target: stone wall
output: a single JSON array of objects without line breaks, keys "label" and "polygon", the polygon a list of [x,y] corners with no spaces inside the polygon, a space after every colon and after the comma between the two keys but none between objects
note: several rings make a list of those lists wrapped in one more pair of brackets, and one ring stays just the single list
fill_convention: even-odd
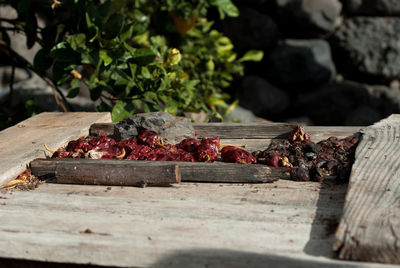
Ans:
[{"label": "stone wall", "polygon": [[227,19],[219,23],[219,28],[231,38],[239,54],[251,49],[262,49],[266,55],[261,63],[251,63],[246,66],[246,75],[235,89],[235,94],[239,98],[241,106],[251,110],[258,116],[278,121],[292,121],[300,118],[312,124],[323,125],[368,125],[391,114],[400,112],[400,91],[399,87],[400,69],[400,0],[252,0],[238,1],[234,2],[240,7],[241,14],[238,19]]}]

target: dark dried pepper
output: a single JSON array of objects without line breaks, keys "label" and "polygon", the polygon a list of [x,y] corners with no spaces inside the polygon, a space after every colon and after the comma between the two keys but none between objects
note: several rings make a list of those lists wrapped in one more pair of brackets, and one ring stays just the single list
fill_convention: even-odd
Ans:
[{"label": "dark dried pepper", "polygon": [[358,135],[340,139],[336,137],[331,137],[325,140],[315,143],[310,140],[310,135],[306,133],[301,126],[296,126],[286,140],[273,141],[266,150],[253,152],[253,154],[256,158],[258,163],[265,164],[273,167],[284,166],[289,167],[292,180],[305,181],[311,180],[314,181],[321,181],[325,178],[331,176],[335,176],[338,181],[343,181],[349,177],[351,166],[354,160],[355,149],[358,142]]},{"label": "dark dried pepper", "polygon": [[256,158],[250,153],[242,149],[232,146],[226,146],[221,149],[221,157],[223,162],[237,163],[244,164],[252,164],[257,162]]}]

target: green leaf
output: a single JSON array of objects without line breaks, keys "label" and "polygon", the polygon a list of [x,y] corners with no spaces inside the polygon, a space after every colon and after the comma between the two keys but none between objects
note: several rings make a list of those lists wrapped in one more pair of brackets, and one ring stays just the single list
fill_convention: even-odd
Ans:
[{"label": "green leaf", "polygon": [[150,100],[155,100],[157,98],[157,94],[156,93],[151,91],[148,91],[143,94],[143,95],[145,99]]},{"label": "green leaf", "polygon": [[190,89],[195,87],[196,86],[200,83],[200,80],[190,80],[187,82],[183,84],[187,87],[186,88]]},{"label": "green leaf", "polygon": [[69,79],[71,78],[70,70],[74,69],[75,65],[71,65],[67,63],[61,62],[55,62],[53,65],[52,70],[53,78],[56,82],[57,80],[57,84],[60,85],[64,83]]},{"label": "green leaf", "polygon": [[26,101],[24,107],[25,105],[25,109],[28,115],[31,116],[38,114],[41,110],[40,107],[34,99],[30,99]]},{"label": "green leaf", "polygon": [[127,118],[134,113],[134,107],[131,103],[127,103],[121,100],[117,102],[113,108],[111,114],[113,123],[114,122],[118,122],[122,120]]},{"label": "green leaf", "polygon": [[228,108],[225,112],[225,115],[229,115],[232,111],[236,109],[239,103],[239,100],[235,100],[231,105],[230,104]]},{"label": "green leaf", "polygon": [[81,63],[84,64],[93,64],[94,62],[94,61],[90,54],[88,53],[82,53],[81,56]]},{"label": "green leaf", "polygon": [[68,89],[67,96],[69,98],[73,98],[77,96],[80,90],[80,80],[78,79],[72,79],[70,84],[70,88]]},{"label": "green leaf", "polygon": [[151,75],[147,67],[143,66],[141,68],[141,73],[143,77],[143,78],[148,79],[152,78],[151,77]]},{"label": "green leaf", "polygon": [[140,48],[134,51],[134,58],[137,63],[141,65],[147,65],[155,60],[156,54],[152,49],[148,48]]},{"label": "green leaf", "polygon": [[67,41],[72,49],[75,51],[80,52],[84,52],[87,50],[86,41],[86,35],[82,33],[78,34],[76,34],[69,37],[68,37]]},{"label": "green leaf", "polygon": [[217,51],[219,56],[222,56],[226,54],[227,53],[231,52],[232,48],[233,50],[233,45],[228,37],[224,36],[223,36],[217,39],[216,45]]},{"label": "green leaf", "polygon": [[212,56],[207,62],[206,64],[207,70],[213,72],[215,68],[215,65],[212,59]]},{"label": "green leaf", "polygon": [[36,54],[33,61],[34,66],[35,70],[39,72],[40,73],[50,68],[53,62],[52,58],[49,55],[49,51],[44,49],[40,49]]},{"label": "green leaf", "polygon": [[102,35],[103,38],[109,40],[113,39],[118,36],[122,28],[123,22],[123,18],[122,14],[113,13],[107,21],[103,26],[101,31]]},{"label": "green leaf", "polygon": [[57,27],[55,41],[57,43],[62,35],[63,32],[65,28],[65,25],[64,24],[61,24],[57,25]]},{"label": "green leaf", "polygon": [[103,102],[101,102],[96,108],[96,112],[110,112],[112,111],[112,107],[111,107],[107,104]]},{"label": "green leaf", "polygon": [[95,1],[91,1],[87,8],[86,18],[87,20],[88,27],[93,27],[95,24],[97,27],[101,27],[103,20],[107,15],[110,9],[110,1],[106,0],[103,4],[100,5],[95,3]]},{"label": "green leaf", "polygon": [[67,96],[65,96],[69,98],[73,98],[75,97],[79,94],[80,88],[71,88],[69,90],[68,88]]},{"label": "green leaf", "polygon": [[232,0],[216,0],[212,1],[212,4],[217,7],[220,14],[220,18],[223,19],[225,18],[225,15],[232,17],[236,17],[239,16],[239,11],[237,7],[230,1]]},{"label": "green leaf", "polygon": [[99,99],[102,93],[103,89],[102,85],[97,87],[93,88],[90,89],[90,96],[91,100],[95,101],[95,100]]},{"label": "green leaf", "polygon": [[132,63],[129,63],[129,67],[131,72],[131,76],[134,77],[136,76],[137,65]]},{"label": "green leaf", "polygon": [[135,35],[132,39],[132,41],[139,45],[149,47],[151,45],[148,39],[149,37],[149,32],[147,31],[141,34]]},{"label": "green leaf", "polygon": [[127,43],[125,41],[123,44],[126,49],[133,55],[135,55],[135,53],[137,49],[135,48],[134,48]]},{"label": "green leaf", "polygon": [[66,63],[79,63],[80,56],[76,52],[72,50],[67,42],[61,42],[51,49],[50,54],[51,57],[56,61]]},{"label": "green leaf", "polygon": [[130,25],[127,27],[128,26],[123,27],[127,29],[123,29],[121,35],[120,33],[120,38],[121,42],[125,42],[128,39],[132,37],[133,33],[133,27],[134,26]]},{"label": "green leaf", "polygon": [[250,61],[255,61],[257,62],[262,60],[263,58],[263,51],[257,50],[249,50],[251,51],[247,51],[239,60],[239,62]]},{"label": "green leaf", "polygon": [[118,12],[122,10],[120,9],[123,9],[125,5],[126,5],[125,0],[115,0],[111,1],[111,9],[110,7],[111,12]]},{"label": "green leaf", "polygon": [[99,57],[104,61],[104,65],[106,66],[110,64],[113,60],[108,54],[107,51],[108,50],[102,49],[99,52]]}]

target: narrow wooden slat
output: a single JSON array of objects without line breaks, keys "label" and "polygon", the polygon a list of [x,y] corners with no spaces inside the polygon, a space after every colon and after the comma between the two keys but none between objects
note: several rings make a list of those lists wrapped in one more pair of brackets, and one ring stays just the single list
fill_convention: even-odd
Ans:
[{"label": "narrow wooden slat", "polygon": [[[193,125],[199,137],[210,137],[215,136],[224,139],[272,139],[289,133],[292,129],[291,125],[284,123],[254,123],[250,124],[228,123],[208,123],[206,124],[195,124]],[[359,131],[361,127],[353,126],[305,126],[305,130],[315,139],[320,140],[325,139],[331,136],[336,136],[339,138],[349,136]],[[111,135],[114,133],[113,124],[93,124],[90,128],[90,134],[95,136],[104,135]]]},{"label": "narrow wooden slat", "polygon": [[363,130],[363,137],[357,148],[355,162],[353,166],[343,213],[336,235],[334,250],[338,251],[340,259],[367,261],[400,264],[400,163],[400,115],[392,115],[391,117]]},{"label": "narrow wooden slat", "polygon": [[57,148],[64,145],[67,141],[78,138],[84,135],[88,135],[88,131],[91,124],[98,122],[111,122],[111,118],[109,113],[96,113],[78,112],[76,113],[42,113],[17,124],[0,132],[0,185],[4,184],[13,179],[25,170],[30,161],[43,155],[44,149],[43,145],[46,144],[52,148]]},{"label": "narrow wooden slat", "polygon": [[72,184],[97,185],[124,186],[163,186],[181,182],[181,173],[178,165],[172,163],[164,162],[159,163],[156,165],[150,165],[142,161],[118,161],[106,160],[102,161],[90,159],[85,159],[85,161],[65,161],[57,165],[54,172],[57,183]]},{"label": "narrow wooden slat", "polygon": [[[115,173],[125,172],[129,168],[143,167],[143,172],[151,172],[155,169],[166,167],[170,165],[175,165],[179,167],[182,181],[201,182],[216,182],[239,183],[257,183],[272,182],[282,178],[287,178],[288,174],[285,168],[273,168],[263,165],[244,165],[228,163],[207,163],[177,162],[147,161],[101,160],[87,159],[37,159],[31,162],[32,173],[37,176],[52,177],[58,169],[60,175],[61,173],[60,167],[65,171],[79,166],[79,170],[89,170],[93,170],[93,174],[97,173],[96,169],[106,172],[104,165],[113,169]],[[87,176],[87,173],[83,174],[75,171],[70,171],[77,175]],[[118,169],[123,166],[122,170]],[[101,176],[102,172],[98,175]]]},{"label": "narrow wooden slat", "polygon": [[[272,139],[286,134],[290,132],[294,126],[286,123],[253,123],[249,124],[227,123],[209,123],[205,124],[194,124],[194,127],[200,137],[215,136],[225,139]],[[331,137],[329,136],[345,137],[353,134],[359,131],[360,127],[352,126],[305,126],[304,129],[313,137]]]}]

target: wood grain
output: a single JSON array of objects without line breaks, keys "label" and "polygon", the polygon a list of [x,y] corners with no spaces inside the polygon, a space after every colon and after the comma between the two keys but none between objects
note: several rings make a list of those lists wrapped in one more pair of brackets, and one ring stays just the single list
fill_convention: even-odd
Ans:
[{"label": "wood grain", "polygon": [[149,165],[148,163],[141,161],[122,161],[85,159],[80,161],[63,161],[56,166],[54,173],[57,183],[72,184],[97,185],[120,186],[166,186],[175,183],[181,183],[181,173],[178,165],[170,162],[161,162],[156,165]]},{"label": "wood grain", "polygon": [[[193,125],[199,137],[209,137],[216,136],[222,139],[273,139],[286,134],[292,130],[292,125],[285,123],[253,123],[249,124],[231,123],[198,123]],[[333,136],[341,138],[351,135],[359,131],[361,127],[353,126],[305,126],[305,130],[317,141]],[[90,134],[95,136],[100,135],[113,135],[113,124],[93,124],[90,128]]]},{"label": "wood grain", "polygon": [[323,187],[318,183],[280,180],[270,184],[243,184],[187,183],[176,184],[171,187],[160,188],[112,187],[108,190],[104,186],[44,184],[34,191],[29,192],[13,191],[0,191],[0,257],[36,260],[40,261],[125,267],[384,267],[380,265],[334,260],[331,248],[333,235],[326,230],[327,221],[339,221],[347,185],[334,185]]},{"label": "wood grain", "polygon": [[352,169],[349,186],[343,213],[336,235],[334,250],[338,251],[340,259],[400,264],[400,157],[400,115],[394,115],[367,128],[362,131],[362,139],[356,150],[356,159]]},{"label": "wood grain", "polygon": [[97,122],[111,122],[111,118],[109,113],[96,113],[79,112],[75,113],[42,113],[26,120],[12,127],[6,129],[0,132],[0,185],[7,183],[16,177],[25,170],[30,161],[43,155],[44,149],[43,145],[46,144],[52,148],[57,148],[64,145],[70,140],[79,138],[80,136],[87,135],[90,125]]},{"label": "wood grain", "polygon": [[[120,177],[124,177],[125,172],[130,172],[129,169],[140,168],[140,172],[154,179],[157,177],[163,178],[163,173],[156,173],[157,170],[161,170],[168,168],[172,165],[179,167],[182,181],[199,182],[214,182],[237,183],[259,183],[272,182],[283,178],[288,178],[288,174],[285,168],[273,168],[263,165],[245,165],[217,162],[213,163],[185,162],[141,161],[78,159],[37,159],[31,162],[31,168],[33,174],[40,177],[63,176],[62,172],[66,173],[77,180],[79,176],[90,177],[92,182],[94,180],[104,181],[104,176],[108,177],[110,172]],[[108,172],[107,168],[113,170]]]}]

